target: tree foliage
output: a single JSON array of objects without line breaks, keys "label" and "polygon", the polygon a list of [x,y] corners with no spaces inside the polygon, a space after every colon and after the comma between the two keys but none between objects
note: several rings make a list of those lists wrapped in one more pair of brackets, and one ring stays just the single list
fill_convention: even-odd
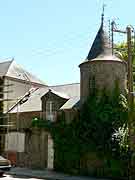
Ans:
[{"label": "tree foliage", "polygon": [[[122,42],[117,44],[116,43],[115,50],[115,54],[121,59],[127,61],[128,59],[128,51],[127,42]],[[133,38],[132,40],[132,44],[131,42],[132,46],[131,48],[132,55],[133,69],[133,79],[135,83],[135,42],[133,41],[135,41]],[[135,90],[135,87],[134,88]]]},{"label": "tree foliage", "polygon": [[[127,42],[122,42],[115,45],[115,52],[118,57],[123,60],[127,61],[128,57],[128,49]],[[134,42],[135,44],[134,40],[135,41],[133,38],[131,42],[132,45],[131,49],[133,61],[135,61],[135,45]]]}]

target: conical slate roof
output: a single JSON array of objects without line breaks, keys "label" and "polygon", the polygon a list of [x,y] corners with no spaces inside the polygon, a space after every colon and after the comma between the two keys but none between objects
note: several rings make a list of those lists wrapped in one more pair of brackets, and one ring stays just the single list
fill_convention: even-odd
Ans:
[{"label": "conical slate roof", "polygon": [[91,60],[97,58],[99,55],[104,54],[111,54],[111,50],[109,42],[109,40],[106,33],[103,28],[103,24],[102,22],[99,30],[97,34],[90,50],[87,57],[87,60]]},{"label": "conical slate roof", "polygon": [[112,54],[112,47],[110,46],[109,39],[107,34],[104,30],[103,21],[103,16],[102,14],[101,25],[96,36],[94,41],[89,52],[87,57],[86,57],[85,61],[84,61],[78,66],[80,67],[81,65],[90,61],[109,60],[112,60],[122,62],[124,61],[120,59],[114,54]]}]

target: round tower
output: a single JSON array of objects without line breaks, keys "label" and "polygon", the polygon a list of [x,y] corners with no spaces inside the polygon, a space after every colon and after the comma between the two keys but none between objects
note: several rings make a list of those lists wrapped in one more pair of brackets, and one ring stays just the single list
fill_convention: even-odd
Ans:
[{"label": "round tower", "polygon": [[107,90],[112,91],[116,85],[116,81],[120,82],[119,83],[119,88],[121,93],[124,93],[126,88],[127,71],[126,70],[126,62],[120,59],[114,55],[112,55],[112,49],[110,46],[108,38],[103,28],[103,17],[102,20],[101,25],[94,41],[86,59],[86,60],[79,65],[80,69],[80,98],[81,104],[85,101],[90,94],[93,88],[97,89],[98,90],[103,90],[104,88]]}]

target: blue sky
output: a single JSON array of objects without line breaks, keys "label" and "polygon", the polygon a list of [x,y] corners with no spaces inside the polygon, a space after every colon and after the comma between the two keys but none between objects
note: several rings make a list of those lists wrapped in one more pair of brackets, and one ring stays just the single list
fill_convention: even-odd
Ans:
[{"label": "blue sky", "polygon": [[[80,75],[78,66],[86,57],[100,25],[103,0],[19,0],[1,0],[0,5],[0,59],[10,58],[14,57],[17,63],[22,65],[26,69],[31,72],[50,85],[78,82],[80,81]],[[105,22],[108,27],[108,19],[115,19],[119,28],[125,28],[129,24],[135,25],[135,15],[134,10],[135,4],[134,0],[108,0],[104,1],[106,5],[105,12]],[[119,39],[118,34],[115,39]]]}]

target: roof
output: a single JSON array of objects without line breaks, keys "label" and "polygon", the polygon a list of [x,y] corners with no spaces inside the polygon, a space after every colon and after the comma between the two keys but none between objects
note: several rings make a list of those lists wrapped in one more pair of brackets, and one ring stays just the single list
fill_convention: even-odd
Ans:
[{"label": "roof", "polygon": [[65,93],[56,91],[52,89],[49,89],[47,93],[46,94],[51,92],[51,93],[55,94],[55,95],[60,97],[64,99],[69,99],[70,97],[66,94]]},{"label": "roof", "polygon": [[104,30],[103,28],[103,24],[102,23],[97,34],[90,50],[87,57],[87,60],[91,60],[96,58],[97,57],[102,54],[106,54],[111,53],[111,49],[109,44],[109,40],[107,36],[107,34]]},{"label": "roof", "polygon": [[4,62],[0,62],[0,76],[6,76],[8,70],[12,62],[13,61],[6,61]]},{"label": "roof", "polygon": [[99,61],[103,60],[104,62],[104,60],[111,61],[113,60],[114,61],[125,63],[124,61],[119,58],[114,54],[112,54],[112,48],[109,43],[109,39],[107,34],[104,30],[103,26],[103,22],[102,22],[98,32],[93,43],[86,59],[86,60],[82,62],[79,66],[85,63],[95,61]]},{"label": "roof", "polygon": [[20,107],[20,105],[24,103],[28,100],[29,100],[29,99],[33,92],[34,92],[38,89],[40,88],[37,87],[33,87],[31,88],[22,96],[8,109],[9,110],[4,113],[9,113],[10,112],[16,108],[17,108],[17,112],[18,111],[18,107]]},{"label": "roof", "polygon": [[64,110],[71,109],[77,107],[75,108],[79,108],[80,98],[81,97],[76,96],[71,98],[60,108],[60,110]]},{"label": "roof", "polygon": [[78,96],[80,97],[80,83],[74,83],[70,84],[66,84],[62,85],[51,86],[48,88],[50,88],[61,93],[63,93],[69,96],[69,97],[73,97]]},{"label": "roof", "polygon": [[40,88],[38,89],[30,95],[29,99],[24,103],[20,105],[17,105],[20,107],[15,106],[10,112],[11,113],[15,113],[19,111],[20,112],[30,112],[37,111],[41,111],[42,107],[41,101],[41,97],[43,96],[46,91],[47,94],[48,90],[48,87],[42,87],[44,88]]},{"label": "roof", "polygon": [[20,80],[26,81],[38,84],[44,85],[46,84],[35,76],[24,69],[13,60],[11,60],[9,61],[0,62],[0,76],[4,76],[17,79]]},{"label": "roof", "polygon": [[73,108],[73,103],[75,103],[76,105],[77,101],[75,100],[80,99],[80,84],[78,83],[72,83],[74,84],[69,84],[61,85],[46,87],[42,87],[33,92],[30,96],[28,100],[24,104],[20,105],[20,107],[19,108],[15,107],[16,108],[12,109],[10,113],[16,113],[17,111],[17,109],[19,109],[19,112],[25,112],[40,111],[42,110],[42,106],[41,97],[48,93],[49,89],[53,90],[53,92],[57,93],[57,96],[59,93],[59,96],[63,95],[70,98],[71,100],[65,104],[66,109],[68,108],[69,110],[68,106],[70,107],[72,106]]}]

